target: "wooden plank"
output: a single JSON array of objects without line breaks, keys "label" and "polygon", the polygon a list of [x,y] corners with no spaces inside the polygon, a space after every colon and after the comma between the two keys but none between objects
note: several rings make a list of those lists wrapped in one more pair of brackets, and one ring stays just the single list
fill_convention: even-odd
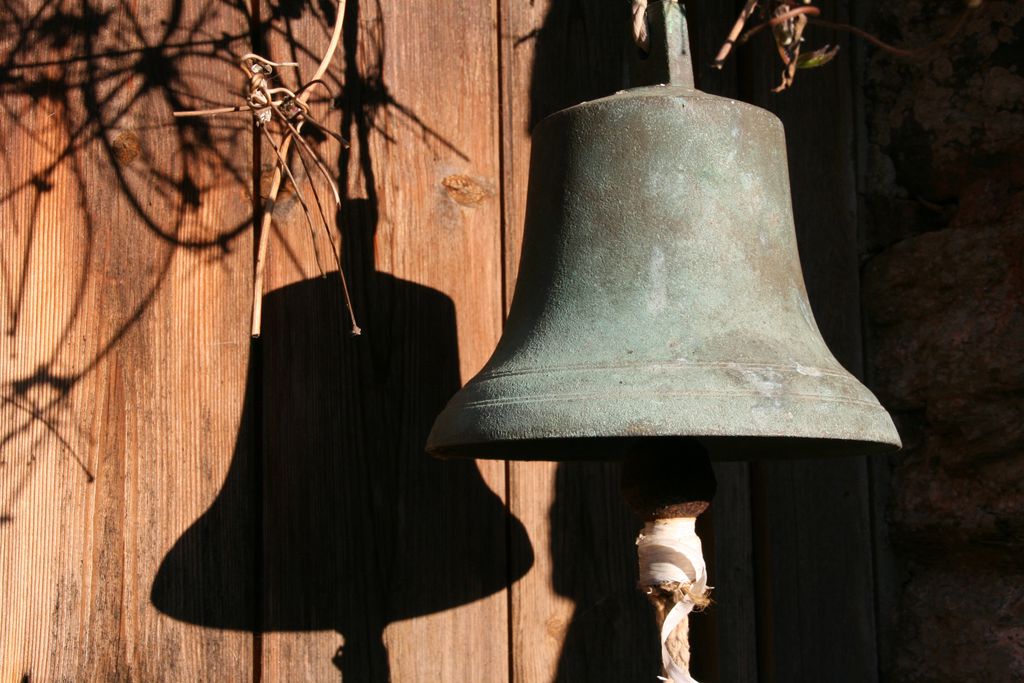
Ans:
[{"label": "wooden plank", "polygon": [[[512,677],[515,682],[652,680],[659,668],[658,637],[650,608],[635,587],[637,572],[634,542],[639,525],[624,505],[619,490],[619,466],[595,463],[509,463],[510,511],[527,526],[536,563],[530,573],[512,587]],[[530,153],[530,129],[546,115],[578,102],[610,94],[623,86],[624,39],[628,25],[628,4],[605,0],[583,3],[540,1],[533,3],[502,2],[501,10],[502,118],[506,306],[510,300],[518,265]],[[513,557],[521,557],[529,548],[513,545]]]},{"label": "wooden plank", "polygon": [[[874,617],[870,501],[865,458],[812,461],[761,463],[753,470],[758,502],[753,514],[759,534],[756,559],[760,576],[758,600],[762,625],[770,630],[761,632],[761,677],[763,681],[818,680],[868,681],[878,679]],[[843,46],[838,59],[826,68],[799,72],[794,88],[776,96],[768,90],[779,82],[781,67],[766,34],[742,48],[740,59],[750,79],[742,84],[750,100],[777,113],[786,125],[797,232],[805,278],[815,318],[832,352],[851,371],[859,374],[861,367],[854,134],[847,37],[814,27],[808,34],[808,50],[829,42]],[[834,21],[847,21],[848,2],[822,6],[823,14]]]},{"label": "wooden plank", "polygon": [[[513,543],[509,548],[513,558],[533,555],[533,568],[522,580],[510,587],[510,657],[511,681],[517,683],[554,681],[568,625],[571,621],[575,606],[571,597],[559,594],[553,587],[554,562],[548,513],[555,496],[556,463],[511,463],[508,468],[509,511],[527,527],[529,538],[525,544]],[[551,2],[517,3],[504,1],[499,4],[501,91],[503,279],[505,285],[504,304],[506,311],[511,299],[518,267],[530,159],[530,132],[537,116],[533,115],[531,78],[545,16],[551,9]]]},{"label": "wooden plank", "polygon": [[[0,680],[235,680],[250,677],[252,638],[246,633],[198,628],[193,624],[218,605],[219,596],[205,586],[180,582],[158,597],[152,584],[167,551],[215,497],[236,445],[247,355],[245,294],[249,277],[248,124],[243,120],[184,127],[170,123],[171,109],[194,101],[184,93],[233,91],[237,77],[231,54],[247,49],[247,17],[219,3],[150,3],[137,11],[120,2],[34,2],[6,7],[1,36],[3,173],[0,221],[4,227],[3,275],[4,331],[0,341],[3,446],[0,482]],[[233,535],[210,535],[205,540],[231,559],[239,589],[251,584],[253,519],[242,510]]]},{"label": "wooden plank", "polygon": [[692,672],[699,681],[757,681],[757,641],[749,466],[745,463],[724,463],[713,463],[718,489],[711,507],[700,519],[698,531],[702,538],[710,581],[714,587],[712,607],[694,616],[691,624]]},{"label": "wooden plank", "polygon": [[[501,317],[497,93],[493,4],[474,7],[440,3],[350,2],[343,48],[327,81],[340,98],[334,111],[315,105],[329,126],[352,140],[352,153],[343,155],[329,139],[317,144],[341,181],[344,197],[339,215],[328,220],[336,243],[339,230],[349,282],[363,336],[348,337],[336,273],[319,280],[309,234],[293,192],[277,204],[261,345],[263,369],[264,578],[262,679],[266,680],[437,681],[500,681],[508,678],[507,581],[526,570],[507,562],[507,534],[524,539],[523,527],[506,518],[504,463],[438,462],[422,450],[433,419],[453,392],[484,363],[498,337]],[[275,20],[268,40],[273,55],[297,58],[308,76],[326,43],[331,17],[304,6]]]}]

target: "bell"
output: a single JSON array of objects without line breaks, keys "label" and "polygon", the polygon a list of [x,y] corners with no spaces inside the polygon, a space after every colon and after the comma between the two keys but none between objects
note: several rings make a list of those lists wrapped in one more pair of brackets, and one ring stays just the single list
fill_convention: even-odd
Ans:
[{"label": "bell", "polygon": [[838,363],[820,336],[805,290],[796,244],[783,126],[777,117],[761,108],[694,90],[684,18],[675,2],[675,12],[652,13],[651,47],[645,60],[638,56],[632,72],[650,84],[562,110],[544,119],[534,130],[525,227],[519,275],[504,333],[487,365],[452,398],[433,426],[426,448],[433,455],[530,460],[615,459],[636,451],[639,440],[669,437],[694,437],[714,461],[857,455],[897,449],[901,443],[891,419],[872,393]]}]

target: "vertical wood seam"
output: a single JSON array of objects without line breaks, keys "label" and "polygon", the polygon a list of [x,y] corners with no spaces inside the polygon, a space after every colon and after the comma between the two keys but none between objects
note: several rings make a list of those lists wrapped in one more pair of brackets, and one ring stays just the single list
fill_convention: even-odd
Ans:
[{"label": "vertical wood seam", "polygon": [[[771,545],[767,525],[767,471],[763,465],[753,462],[748,465],[749,471],[750,520],[752,536],[751,558],[754,582],[753,590],[754,604],[756,669],[759,683],[775,683],[774,651],[774,620],[771,583],[769,579],[771,571]],[[734,54],[732,58],[736,69],[735,91],[737,99],[747,102],[753,102],[753,72],[748,61]],[[739,14],[744,3],[737,1],[732,2],[734,11]]]},{"label": "vertical wood seam", "polygon": [[773,621],[770,577],[771,567],[771,551],[767,528],[767,506],[765,500],[767,493],[766,471],[763,466],[756,462],[749,465],[750,477],[750,506],[752,537],[751,559],[753,567],[754,589],[755,644],[756,652],[758,681],[762,683],[771,683],[775,682],[774,661]]},{"label": "vertical wood seam", "polygon": [[[867,382],[869,376],[868,359],[868,328],[865,315],[861,281],[861,257],[864,252],[865,238],[865,213],[862,209],[862,199],[864,192],[864,174],[866,170],[866,147],[867,141],[865,100],[863,88],[866,72],[865,44],[850,37],[850,63],[851,95],[853,148],[852,155],[854,178],[855,243],[857,252],[857,308],[860,337],[859,359],[861,371],[861,379]],[[883,668],[884,636],[882,625],[882,564],[880,558],[883,553],[879,536],[879,528],[885,524],[884,515],[881,520],[878,513],[884,497],[878,489],[875,476],[878,466],[865,458],[864,466],[867,488],[870,564],[872,572],[872,616],[875,639],[875,680],[883,681]],[[847,20],[854,26],[866,26],[865,20],[873,6],[870,1],[864,9],[856,2],[850,2]]]},{"label": "vertical wood seam", "polygon": [[[510,303],[508,292],[507,240],[508,220],[507,216],[506,153],[505,144],[506,122],[506,84],[504,78],[504,44],[503,39],[506,16],[504,0],[496,0],[495,7],[496,54],[495,67],[497,74],[497,123],[499,223],[499,277],[502,326],[503,330]],[[513,520],[511,479],[513,470],[507,459],[503,464],[504,476],[505,537],[506,561],[506,586],[505,590],[506,616],[505,622],[506,632],[507,682],[514,683],[515,662],[514,652],[514,621],[513,616],[514,604],[512,587],[515,567],[512,525]]]},{"label": "vertical wood seam", "polygon": [[[497,21],[495,22],[497,53],[496,63],[498,91],[497,103],[498,109],[498,121],[497,132],[498,136],[499,206],[499,235],[501,287],[502,316],[503,326],[510,303],[507,287],[509,276],[506,259],[508,222],[505,174],[507,165],[505,144],[506,124],[506,85],[504,77],[504,48],[503,37],[505,25],[505,6],[502,0],[496,0]],[[508,469],[508,460],[505,467]]]},{"label": "vertical wood seam", "polygon": [[[253,391],[254,416],[250,423],[247,447],[252,449],[253,470],[252,483],[254,508],[253,603],[255,621],[252,636],[252,683],[261,683],[263,676],[263,640],[262,635],[263,613],[263,488],[263,452],[262,443],[263,407],[263,366],[258,341],[249,340],[249,372],[253,386],[246,387],[246,391]],[[255,119],[250,128],[252,139],[252,232],[252,267],[255,269],[263,210],[261,194],[262,159],[262,141]],[[262,44],[260,0],[250,0],[250,45],[253,52],[259,52]],[[262,297],[262,291],[253,295]]]},{"label": "vertical wood seam", "polygon": [[[863,300],[861,296],[861,280],[860,257],[863,234],[863,213],[860,200],[862,185],[862,158],[861,154],[863,98],[860,66],[863,59],[863,46],[853,35],[849,39],[848,81],[851,87],[849,104],[850,162],[852,177],[853,242],[857,266],[854,271],[856,294],[856,329],[861,333],[857,350],[857,362],[862,380],[866,380],[867,342]],[[882,639],[883,635],[880,626],[879,544],[876,505],[877,492],[872,474],[872,464],[868,456],[861,458],[866,494],[868,537],[867,550],[869,554],[871,605],[870,619],[873,638],[873,669],[875,681],[881,681]],[[846,10],[841,19],[854,25],[859,25],[856,1],[839,5],[838,11]]]}]

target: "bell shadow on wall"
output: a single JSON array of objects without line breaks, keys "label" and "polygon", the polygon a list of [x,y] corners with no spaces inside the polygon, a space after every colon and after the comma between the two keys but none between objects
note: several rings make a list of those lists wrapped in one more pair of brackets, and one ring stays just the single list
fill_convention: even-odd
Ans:
[{"label": "bell shadow on wall", "polygon": [[[389,680],[387,655],[382,642],[383,629],[391,622],[446,610],[503,590],[532,566],[530,551],[508,561],[506,542],[530,549],[524,529],[486,485],[473,461],[436,461],[422,450],[432,421],[460,384],[454,305],[438,291],[378,272],[373,267],[372,235],[347,235],[345,241],[351,289],[357,293],[363,337],[351,338],[337,274],[289,285],[265,296],[262,339],[254,346],[239,440],[224,486],[210,508],[182,535],[164,559],[152,586],[152,604],[174,618],[208,627],[263,632],[337,630],[345,640],[334,659],[345,681],[376,682]],[[347,202],[348,225],[376,225],[373,207],[365,199]],[[247,534],[257,549],[248,559],[230,551]],[[503,635],[504,622],[494,626]]]},{"label": "bell shadow on wall", "polygon": [[636,586],[637,566],[635,540],[639,525],[626,505],[620,491],[620,465],[616,463],[590,462],[567,462],[558,464],[555,486],[556,497],[549,513],[554,590],[575,602],[575,610],[565,635],[555,683],[619,683],[623,681],[655,681],[661,670],[658,647],[659,637],[653,611]]}]

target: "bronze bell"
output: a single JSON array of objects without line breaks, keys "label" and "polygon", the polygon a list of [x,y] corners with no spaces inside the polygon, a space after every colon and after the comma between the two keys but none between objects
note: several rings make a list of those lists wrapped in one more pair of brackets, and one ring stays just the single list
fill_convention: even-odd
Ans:
[{"label": "bronze bell", "polygon": [[534,129],[523,249],[516,289],[504,333],[487,365],[452,398],[433,426],[426,448],[432,455],[512,459],[612,459],[637,450],[638,440],[654,437],[697,437],[712,459],[733,460],[864,454],[897,449],[901,443],[891,419],[872,393],[838,363],[820,336],[805,290],[796,244],[783,126],[777,117],[761,108],[694,90],[685,21],[675,2],[663,4],[671,11],[653,12],[650,53],[633,66],[641,82],[666,84],[635,88],[556,112]]}]

